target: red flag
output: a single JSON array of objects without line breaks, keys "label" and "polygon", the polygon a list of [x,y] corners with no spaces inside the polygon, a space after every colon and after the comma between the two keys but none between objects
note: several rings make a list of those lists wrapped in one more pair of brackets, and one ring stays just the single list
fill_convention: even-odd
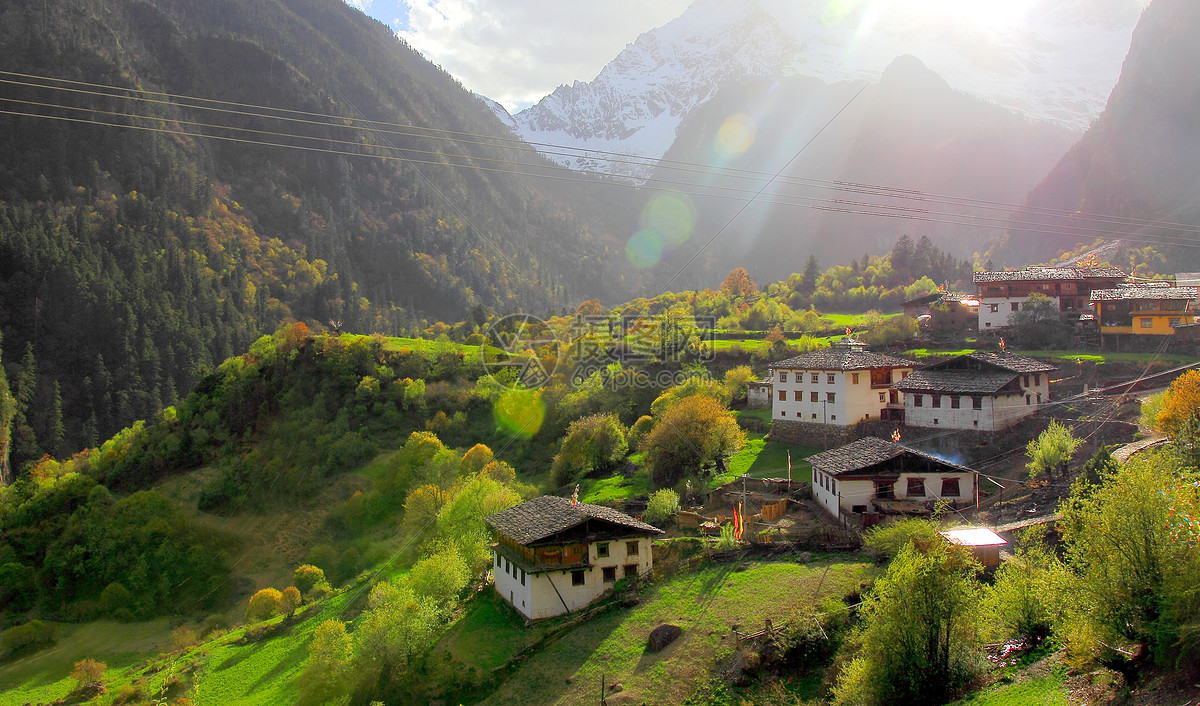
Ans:
[{"label": "red flag", "polygon": [[850,326],[847,326],[846,331],[846,337],[848,338],[852,336],[852,330]]},{"label": "red flag", "polygon": [[738,506],[734,511],[734,533],[735,539],[742,539],[744,532],[744,519],[742,516],[741,507],[742,507],[740,502]]}]

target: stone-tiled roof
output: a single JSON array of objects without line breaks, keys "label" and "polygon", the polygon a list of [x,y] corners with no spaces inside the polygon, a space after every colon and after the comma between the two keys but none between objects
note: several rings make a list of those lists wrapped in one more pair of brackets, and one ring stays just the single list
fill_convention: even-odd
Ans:
[{"label": "stone-tiled roof", "polygon": [[[963,356],[1000,369],[1020,373],[1032,373],[1051,372],[1058,369],[1055,366],[1040,360],[1007,352],[981,351]],[[927,366],[927,369],[936,369],[952,363],[954,359],[943,363]]]},{"label": "stone-tiled roof", "polygon": [[1123,279],[1127,277],[1126,273],[1115,267],[1033,267],[1020,270],[1010,271],[974,272],[973,277],[973,283],[992,282],[1058,280],[1108,279],[1112,278]]},{"label": "stone-tiled roof", "polygon": [[932,461],[951,469],[966,472],[975,472],[971,469],[950,462],[933,455],[896,443],[875,437],[864,437],[844,446],[811,456],[806,459],[813,467],[835,476],[864,470],[889,460],[908,454]]},{"label": "stone-tiled roof", "polygon": [[906,393],[932,392],[936,393],[993,394],[1015,380],[1017,374],[1010,372],[987,373],[976,371],[944,370],[918,370],[895,385],[897,389]]},{"label": "stone-tiled roof", "polygon": [[662,533],[662,530],[614,509],[585,503],[572,504],[569,499],[553,496],[541,496],[485,518],[485,522],[498,532],[523,545],[529,545],[581,524],[591,519],[595,519],[629,528],[632,534]]},{"label": "stone-tiled roof", "polygon": [[1115,289],[1093,290],[1091,296],[1091,301],[1150,300],[1180,300],[1200,298],[1200,287],[1190,286],[1169,287],[1157,286],[1134,286]]},{"label": "stone-tiled roof", "polygon": [[831,348],[799,355],[788,359],[772,363],[770,368],[777,369],[838,370],[857,370],[878,368],[915,367],[916,364],[911,361],[871,352],[838,348]]}]

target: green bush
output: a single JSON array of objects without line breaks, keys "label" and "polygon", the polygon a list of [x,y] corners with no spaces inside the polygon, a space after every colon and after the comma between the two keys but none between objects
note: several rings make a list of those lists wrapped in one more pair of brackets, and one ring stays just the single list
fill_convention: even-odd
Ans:
[{"label": "green bush", "polygon": [[33,620],[28,623],[10,628],[0,633],[0,660],[8,659],[20,653],[36,649],[54,643],[54,625],[39,620]]},{"label": "green bush", "polygon": [[680,497],[673,489],[662,489],[652,493],[643,516],[644,521],[657,527],[673,521],[680,511]]},{"label": "green bush", "polygon": [[311,592],[314,587],[320,584],[326,583],[324,571],[320,568],[311,564],[304,564],[295,569],[293,576],[293,585],[305,596]]}]

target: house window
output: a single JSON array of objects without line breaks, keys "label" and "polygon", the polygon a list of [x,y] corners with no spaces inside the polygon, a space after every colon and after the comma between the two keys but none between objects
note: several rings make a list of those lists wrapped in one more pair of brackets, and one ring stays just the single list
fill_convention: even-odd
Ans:
[{"label": "house window", "polygon": [[1036,386],[1040,385],[1040,374],[1034,374],[1033,379],[1033,385]]},{"label": "house window", "polygon": [[500,559],[499,554],[494,552],[494,559],[495,565],[498,569],[500,566]]},{"label": "house window", "polygon": [[638,564],[627,564],[623,566],[623,577],[636,577],[638,572]]},{"label": "house window", "polygon": [[1149,318],[1139,318],[1141,328],[1148,329],[1153,327],[1153,319]]},{"label": "house window", "polygon": [[813,403],[819,403],[819,393],[814,391],[810,393],[810,401]]},{"label": "house window", "polygon": [[616,578],[616,567],[615,566],[611,567],[603,567],[602,571],[603,573],[603,583],[611,583],[615,582]]},{"label": "house window", "polygon": [[935,395],[931,395],[932,403],[932,408],[941,408],[941,396],[937,394],[933,394]]},{"label": "house window", "polygon": [[581,586],[585,585],[585,570],[576,570],[572,572],[572,586]]},{"label": "house window", "polygon": [[786,411],[781,410],[780,413],[781,416],[786,416]]},{"label": "house window", "polygon": [[907,495],[910,497],[924,497],[925,493],[924,482],[922,478],[909,478],[907,481]]},{"label": "house window", "polygon": [[886,393],[879,393],[879,402],[881,403],[885,403],[886,399]]},{"label": "house window", "polygon": [[960,497],[959,478],[942,478],[941,497]]},{"label": "house window", "polygon": [[951,396],[951,409],[960,409],[960,396]]},{"label": "house window", "polygon": [[938,418],[935,418],[934,417],[933,422],[935,426],[940,424],[940,422]]},{"label": "house window", "polygon": [[519,569],[520,573],[520,581],[522,586],[526,585],[526,574],[524,570],[523,569]]},{"label": "house window", "polygon": [[852,373],[852,384],[856,384],[855,385],[859,384],[859,373]]},{"label": "house window", "polygon": [[834,384],[835,380],[835,375],[833,374],[828,374],[827,377],[827,383],[830,384]]},{"label": "house window", "polygon": [[795,390],[797,391],[794,391],[794,401],[798,402],[802,401],[803,392],[799,390]]},{"label": "house window", "polygon": [[811,415],[811,419],[815,420],[817,416],[815,413],[812,413]]},{"label": "house window", "polygon": [[837,416],[834,414],[835,415],[830,415],[830,419],[831,421],[835,421],[837,420]]},{"label": "house window", "polygon": [[511,568],[511,563],[506,557],[505,562],[505,572],[509,574],[511,574],[512,573]]},{"label": "house window", "polygon": [[1012,303],[1011,304],[1011,312],[1015,312],[1019,311],[1020,306],[1019,302],[1014,302]]},{"label": "house window", "polygon": [[923,395],[916,394],[912,396],[913,400],[913,407],[923,407]]},{"label": "house window", "polygon": [[819,376],[816,372],[811,375],[811,382],[814,383],[818,383],[819,381]]},{"label": "house window", "polygon": [[1027,395],[1026,393],[1025,398],[1026,405],[1030,405],[1031,401],[1031,397],[1028,393]]},{"label": "house window", "polygon": [[982,410],[982,404],[983,400],[982,397],[976,396],[972,398],[972,405],[974,410]]},{"label": "house window", "polygon": [[836,393],[831,392],[827,392],[827,402],[831,404],[835,402],[836,397]]},{"label": "house window", "polygon": [[607,558],[609,555],[609,545],[606,541],[605,543],[599,543],[596,545],[597,555],[598,558]]},{"label": "house window", "polygon": [[639,555],[639,542],[635,540],[633,541],[626,541],[626,550],[627,556],[635,556]]},{"label": "house window", "polygon": [[779,389],[778,394],[779,401],[786,401],[786,391],[784,390],[780,390]]},{"label": "house window", "polygon": [[781,372],[780,375],[780,382],[782,383],[786,383],[787,381],[787,372]]},{"label": "house window", "polygon": [[1170,327],[1175,328],[1179,327],[1181,324],[1181,318],[1175,317],[1171,317],[1168,321]]},{"label": "house window", "polygon": [[991,304],[989,305],[990,309],[990,313],[998,313],[999,305],[997,304]]}]

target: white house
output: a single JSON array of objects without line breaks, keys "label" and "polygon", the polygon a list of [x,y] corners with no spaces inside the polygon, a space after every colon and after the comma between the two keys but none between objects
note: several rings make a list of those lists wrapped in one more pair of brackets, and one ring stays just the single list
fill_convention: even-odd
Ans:
[{"label": "white house", "polygon": [[663,531],[617,510],[552,496],[542,496],[485,518],[485,522],[498,534],[493,555],[494,586],[497,593],[523,615],[532,619],[551,617],[583,608],[609,589],[621,578],[647,574],[652,568],[652,538]]},{"label": "white house", "polygon": [[971,469],[897,443],[873,437],[864,437],[844,446],[808,457],[813,473],[813,496],[819,506],[836,519],[851,514],[860,514],[883,511],[886,501],[904,500],[930,504],[940,499],[957,506],[977,503],[978,473]]},{"label": "white house", "polygon": [[1056,368],[1042,361],[1014,354],[997,352],[978,352],[952,358],[917,370],[895,386],[904,393],[904,422],[908,426],[986,431],[999,431],[1012,426],[1050,401],[1049,376]]},{"label": "white house", "polygon": [[1088,311],[1091,290],[1114,288],[1128,276],[1116,267],[1068,267],[1032,267],[1014,271],[974,272],[973,277],[978,293],[978,328],[980,332],[1008,327],[1012,314],[1023,309],[1029,294],[1038,293],[1048,297],[1060,311],[1080,313]]},{"label": "white house", "polygon": [[773,380],[772,375],[770,372],[763,381],[752,381],[748,383],[747,398],[747,406],[750,408],[761,409],[770,408],[771,404],[773,385]]},{"label": "white house", "polygon": [[866,345],[854,339],[847,338],[836,342],[829,348],[804,354],[774,363],[770,366],[773,384],[772,419],[847,426],[866,420],[886,420],[900,417],[904,406],[902,395],[892,386],[912,372],[915,366],[913,362],[864,350]]}]

